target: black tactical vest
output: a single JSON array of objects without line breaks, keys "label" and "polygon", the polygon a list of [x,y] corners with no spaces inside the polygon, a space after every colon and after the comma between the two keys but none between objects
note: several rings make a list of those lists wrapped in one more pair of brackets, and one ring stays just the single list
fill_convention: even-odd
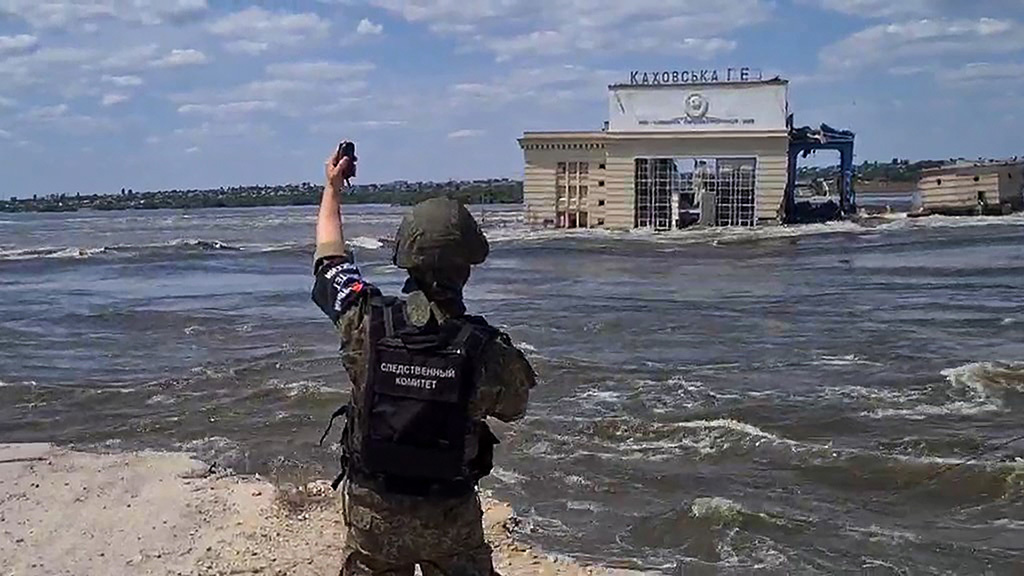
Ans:
[{"label": "black tactical vest", "polygon": [[[369,352],[366,379],[360,404],[348,406],[349,416],[343,441],[343,472],[388,492],[418,495],[454,496],[472,491],[479,480],[491,471],[493,446],[497,441],[483,422],[473,422],[469,413],[469,404],[476,391],[479,358],[485,346],[498,332],[480,318],[464,317],[418,329],[405,321],[403,304],[399,299],[380,296],[371,298],[368,331]],[[477,459],[467,463],[465,459],[467,437],[475,425],[479,427],[480,444]],[[360,430],[358,445],[353,441],[350,427],[354,419]]]}]

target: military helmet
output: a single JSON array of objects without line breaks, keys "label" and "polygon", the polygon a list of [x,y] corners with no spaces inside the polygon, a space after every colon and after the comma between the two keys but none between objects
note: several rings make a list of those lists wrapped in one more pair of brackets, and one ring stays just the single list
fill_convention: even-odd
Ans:
[{"label": "military helmet", "polygon": [[448,198],[433,198],[417,204],[401,223],[397,231],[393,259],[393,263],[400,268],[426,270],[483,264],[489,254],[489,244],[470,212],[458,201]]}]

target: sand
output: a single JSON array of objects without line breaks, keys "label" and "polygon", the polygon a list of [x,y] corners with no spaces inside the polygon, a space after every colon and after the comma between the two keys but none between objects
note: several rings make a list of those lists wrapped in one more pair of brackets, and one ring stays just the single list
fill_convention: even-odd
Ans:
[{"label": "sand", "polygon": [[[299,488],[277,488],[260,478],[226,475],[184,454],[153,453],[93,454],[72,451],[45,444],[0,445],[0,576],[55,575],[223,575],[256,574],[300,576],[338,574],[344,532],[337,498],[327,482],[315,482]],[[532,550],[514,541],[515,513],[506,505],[485,497],[485,523],[489,541],[494,545],[496,566],[503,576],[596,574],[622,576],[636,573],[576,565]]]}]

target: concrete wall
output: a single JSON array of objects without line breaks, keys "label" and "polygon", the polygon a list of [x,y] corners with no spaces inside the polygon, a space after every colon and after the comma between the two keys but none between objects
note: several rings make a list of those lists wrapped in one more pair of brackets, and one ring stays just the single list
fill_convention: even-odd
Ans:
[{"label": "concrete wall", "polygon": [[978,192],[985,192],[987,200],[990,205],[997,205],[1001,196],[1000,189],[1000,176],[997,172],[988,174],[944,174],[927,176],[921,179],[919,186],[923,208],[932,210],[945,209],[968,209],[978,206]]},{"label": "concrete wall", "polygon": [[585,134],[578,137],[569,136],[557,139],[532,140],[528,137],[524,139],[524,157],[525,161],[524,186],[525,222],[532,226],[543,226],[546,220],[554,221],[556,217],[556,170],[559,162],[589,162],[589,176],[590,184],[588,197],[581,209],[589,212],[589,227],[596,227],[600,219],[604,219],[604,207],[599,206],[599,201],[604,199],[605,187],[599,187],[598,182],[605,179],[605,171],[598,168],[605,163],[605,150],[599,136]]},{"label": "concrete wall", "polygon": [[777,223],[781,212],[787,179],[788,159],[788,138],[787,134],[730,136],[714,135],[695,135],[660,137],[645,135],[610,135],[607,140],[606,214],[605,219],[606,227],[614,229],[631,229],[634,224],[634,193],[635,159],[646,157],[757,157],[756,179],[757,218],[764,223]]},{"label": "concrete wall", "polygon": [[1024,209],[1024,198],[1022,198],[1022,190],[1024,190],[1024,167],[1018,166],[1012,166],[1000,172],[999,177],[1000,202],[1011,205],[1016,210]]}]

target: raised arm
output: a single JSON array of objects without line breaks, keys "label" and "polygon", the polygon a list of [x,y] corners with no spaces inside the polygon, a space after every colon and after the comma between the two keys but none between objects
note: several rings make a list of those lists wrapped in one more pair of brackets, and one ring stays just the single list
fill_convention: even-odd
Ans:
[{"label": "raised arm", "polygon": [[355,175],[355,166],[349,157],[339,158],[340,148],[328,158],[325,166],[326,180],[318,216],[316,232],[316,247],[313,270],[315,278],[312,297],[317,305],[337,326],[359,300],[360,296],[374,289],[363,280],[359,270],[345,246],[341,212],[341,196],[347,179]]}]

